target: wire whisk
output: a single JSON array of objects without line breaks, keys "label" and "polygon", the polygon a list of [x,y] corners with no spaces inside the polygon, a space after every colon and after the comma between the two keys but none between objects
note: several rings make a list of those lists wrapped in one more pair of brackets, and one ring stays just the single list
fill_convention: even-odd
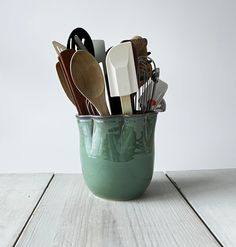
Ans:
[{"label": "wire whisk", "polygon": [[139,89],[135,97],[135,107],[137,112],[145,113],[148,112],[153,111],[153,107],[152,107],[155,102],[153,100],[153,94],[155,90],[156,85],[158,82],[160,73],[160,69],[156,67],[156,65],[154,61],[151,57],[143,56],[138,58],[137,75]]}]

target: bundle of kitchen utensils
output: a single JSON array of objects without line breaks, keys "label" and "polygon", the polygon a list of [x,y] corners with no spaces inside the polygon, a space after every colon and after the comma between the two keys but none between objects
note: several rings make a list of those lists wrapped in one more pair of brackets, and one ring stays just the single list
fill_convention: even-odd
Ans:
[{"label": "bundle of kitchen utensils", "polygon": [[147,47],[148,42],[147,39],[140,36],[136,36],[131,39],[125,40],[116,45],[106,50],[104,40],[91,39],[87,31],[82,28],[76,28],[70,33],[66,47],[57,41],[53,41],[53,45],[58,55],[58,61],[56,64],[56,68],[59,79],[64,90],[69,99],[75,106],[79,115],[99,115],[103,116],[112,115],[128,115],[152,112],[164,111],[166,106],[165,102],[163,98],[167,90],[168,84],[159,79],[160,75],[160,71],[150,54]]}]

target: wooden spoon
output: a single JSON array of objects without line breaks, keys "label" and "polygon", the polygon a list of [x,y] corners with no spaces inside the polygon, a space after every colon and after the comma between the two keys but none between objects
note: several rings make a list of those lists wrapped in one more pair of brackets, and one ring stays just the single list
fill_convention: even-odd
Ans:
[{"label": "wooden spoon", "polygon": [[79,114],[82,115],[87,115],[89,114],[86,106],[86,99],[80,92],[76,87],[72,79],[70,71],[70,62],[72,57],[75,52],[75,50],[73,49],[68,49],[61,52],[58,58],[65,76],[68,87],[72,95],[73,99],[74,102]]},{"label": "wooden spoon", "polygon": [[86,51],[79,50],[72,56],[70,68],[71,74],[74,82],[76,86],[80,91],[96,108],[100,115],[110,115],[109,111],[106,104],[105,95],[105,87],[103,75],[100,67],[98,63],[94,57],[90,53]]},{"label": "wooden spoon", "polygon": [[[62,70],[60,63],[59,62],[56,64],[56,68],[58,76],[65,93],[72,103],[75,105],[75,104],[72,93],[71,92],[68,86],[68,84],[66,80],[66,78],[63,71]],[[99,115],[96,109],[91,102],[88,101],[88,98],[86,101],[86,106],[88,111],[90,115]]]}]

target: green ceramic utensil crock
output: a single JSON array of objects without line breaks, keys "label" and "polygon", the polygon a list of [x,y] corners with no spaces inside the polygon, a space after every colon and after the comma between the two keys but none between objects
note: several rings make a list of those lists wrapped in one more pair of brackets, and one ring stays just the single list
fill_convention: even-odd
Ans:
[{"label": "green ceramic utensil crock", "polygon": [[82,170],[85,182],[92,193],[99,197],[114,200],[129,200],[134,199],[140,196],[144,193],[151,181],[153,173],[154,163],[154,135],[157,115],[157,111],[151,113],[131,115],[93,116],[77,116],[78,124],[80,132],[80,157],[82,166]]}]

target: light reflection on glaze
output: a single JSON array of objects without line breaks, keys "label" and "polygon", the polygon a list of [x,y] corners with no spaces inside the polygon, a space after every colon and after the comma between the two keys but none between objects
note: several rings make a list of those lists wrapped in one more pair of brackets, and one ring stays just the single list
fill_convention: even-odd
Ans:
[{"label": "light reflection on glaze", "polygon": [[154,135],[157,112],[152,114],[144,114],[146,115],[124,117],[120,116],[109,118],[98,118],[94,117],[86,118],[77,118],[80,131],[80,141],[81,151],[89,158],[99,158],[97,159],[118,162],[124,162],[132,160],[138,155],[146,155],[154,152]]}]

